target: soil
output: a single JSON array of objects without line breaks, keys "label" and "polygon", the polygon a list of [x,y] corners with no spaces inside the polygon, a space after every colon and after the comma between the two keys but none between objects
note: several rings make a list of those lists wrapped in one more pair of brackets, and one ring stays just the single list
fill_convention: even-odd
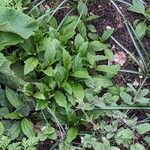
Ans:
[{"label": "soil", "polygon": [[[109,0],[96,0],[94,1],[89,3],[88,8],[89,6],[89,12],[93,14],[101,16],[100,17],[100,18],[93,22],[100,36],[101,34],[102,36],[103,31],[106,30],[106,27],[109,26],[115,29],[113,36],[129,50],[136,55],[138,55],[137,54],[132,41],[131,40],[128,33],[123,19],[114,6],[112,5],[111,4]],[[120,85],[124,85],[127,83],[133,83],[135,79],[138,81],[140,81],[139,77],[134,74],[125,73],[121,73],[116,77],[114,79],[114,83],[116,83]],[[128,11],[127,6],[126,4],[118,3],[117,4],[117,5],[126,18],[126,19],[132,23],[137,19],[144,20],[143,16],[132,12],[132,13]],[[122,66],[122,70],[123,69],[138,71],[138,67],[135,63],[131,63],[129,60]],[[149,50],[150,46],[150,41],[149,43],[150,38],[149,36],[145,36],[143,40],[145,48],[148,50]],[[110,45],[113,47],[115,47],[114,52],[118,51],[122,51],[122,49],[115,44],[114,41],[110,40]],[[125,1],[131,3],[131,0],[127,0]],[[146,4],[149,4],[150,2],[146,1],[145,0]]]},{"label": "soil", "polygon": [[[113,27],[115,29],[115,33],[113,35],[116,39],[122,43],[127,49],[136,54],[134,46],[129,36],[126,28],[124,24],[124,22],[122,18],[115,8],[111,5],[109,0],[94,0],[89,2],[88,6],[90,14],[92,13],[93,14],[98,15],[101,17],[95,21],[92,22],[95,26],[99,35],[102,35],[103,31],[105,30],[107,26]],[[126,73],[123,74],[121,73],[116,77],[114,79],[114,83],[120,85],[124,85],[127,83],[133,83],[133,82],[135,79],[140,81],[139,77],[135,75]],[[127,20],[131,22],[132,23],[137,19],[143,19],[143,17],[134,13],[132,13],[127,10],[127,6],[124,4],[118,3],[120,9],[125,16]],[[131,112],[127,115],[133,116],[137,116],[138,118],[138,120],[143,120],[141,119],[145,118],[145,114],[149,111],[133,110],[135,111],[129,111]],[[135,70],[135,72],[138,68],[138,66],[134,64],[129,61],[128,60],[122,68],[123,69]],[[53,144],[49,141],[47,141],[45,142],[40,144],[38,148],[38,150],[49,150],[52,145]],[[150,37],[146,36],[143,40],[144,44],[146,49],[150,51],[150,41],[149,43]],[[64,11],[58,13],[56,18],[60,19],[64,18],[62,16],[66,14],[68,12]],[[121,51],[120,47],[119,47],[111,40],[109,41],[111,46],[115,46],[116,51]],[[149,0],[145,0],[145,1],[148,5],[150,3]],[[130,2],[131,4],[131,0],[126,0],[126,2]]]},{"label": "soil", "polygon": [[37,150],[49,150],[53,144],[51,141],[52,140],[47,140],[43,142],[42,142],[38,145]]}]

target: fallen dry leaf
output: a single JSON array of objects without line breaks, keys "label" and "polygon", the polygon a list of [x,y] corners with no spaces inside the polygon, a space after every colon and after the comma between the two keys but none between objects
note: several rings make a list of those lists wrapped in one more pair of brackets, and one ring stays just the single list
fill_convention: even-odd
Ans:
[{"label": "fallen dry leaf", "polygon": [[121,66],[123,66],[127,60],[127,58],[124,52],[120,51],[118,51],[114,56],[114,62],[120,65]]},{"label": "fallen dry leaf", "polygon": [[139,82],[135,79],[133,83],[134,88],[135,87],[138,87],[139,86]]}]

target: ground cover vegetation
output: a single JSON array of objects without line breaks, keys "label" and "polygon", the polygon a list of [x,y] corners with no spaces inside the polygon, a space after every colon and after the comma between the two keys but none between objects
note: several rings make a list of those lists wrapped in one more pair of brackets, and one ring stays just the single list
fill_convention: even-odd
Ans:
[{"label": "ground cover vegetation", "polygon": [[[150,35],[150,28],[149,24],[150,16],[150,5],[148,1],[136,0],[129,1],[119,0],[98,1],[71,0],[56,1],[36,0],[1,0],[0,5],[0,95],[0,150],[51,150],[55,149],[64,150],[146,150],[150,149],[150,102],[149,83],[150,77],[149,48],[147,42]],[[113,10],[108,13],[106,10],[107,14],[115,12],[122,24],[117,25],[118,28],[124,28],[129,39],[128,44],[121,40],[116,36],[117,32],[115,26],[107,26],[103,23],[104,28],[99,28],[98,23],[102,22],[103,14],[96,14],[96,10],[100,10],[104,6]],[[126,15],[125,11],[136,16],[136,19],[130,20]],[[124,84],[118,83],[120,75],[125,82]],[[100,8],[91,12],[93,6]],[[126,67],[125,64],[129,64],[133,67]],[[103,16],[107,23],[107,17]]]}]

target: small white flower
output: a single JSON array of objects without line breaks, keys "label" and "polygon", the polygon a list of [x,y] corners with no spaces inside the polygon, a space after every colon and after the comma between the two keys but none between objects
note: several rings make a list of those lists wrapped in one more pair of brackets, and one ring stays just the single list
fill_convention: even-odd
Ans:
[{"label": "small white flower", "polygon": [[107,26],[106,25],[106,29],[111,29],[113,27]]}]

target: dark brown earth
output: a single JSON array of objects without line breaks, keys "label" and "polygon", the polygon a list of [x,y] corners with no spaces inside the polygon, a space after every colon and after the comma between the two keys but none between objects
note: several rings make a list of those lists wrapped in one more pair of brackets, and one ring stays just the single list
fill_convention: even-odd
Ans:
[{"label": "dark brown earth", "polygon": [[[100,36],[103,32],[105,30],[107,26],[113,27],[115,30],[113,36],[129,50],[136,55],[137,55],[136,51],[127,31],[124,21],[120,14],[118,12],[116,8],[111,4],[109,0],[96,0],[91,3],[89,3],[88,8],[89,6],[89,12],[93,14],[101,16],[100,17],[100,18],[93,22]],[[125,82],[132,83],[136,78],[136,80],[140,80],[137,75],[133,74],[124,73],[120,73],[116,78],[115,76],[114,82],[120,85],[124,85],[127,83]],[[125,15],[126,19],[132,23],[137,19],[144,20],[143,16],[138,14],[132,13],[128,11],[127,6],[126,4],[118,3],[117,4],[124,15]],[[138,67],[136,64],[129,61],[127,61],[122,68],[122,69],[126,69],[131,70],[138,71]],[[150,41],[149,43],[150,38],[149,36],[145,36],[143,40],[144,45],[147,50],[150,51]],[[111,39],[110,42],[111,46],[115,46],[115,52],[117,51],[121,51],[122,49],[115,44]],[[150,4],[150,2],[146,1],[145,0],[146,4]],[[126,2],[130,2],[131,4],[131,0],[126,0]]]}]

